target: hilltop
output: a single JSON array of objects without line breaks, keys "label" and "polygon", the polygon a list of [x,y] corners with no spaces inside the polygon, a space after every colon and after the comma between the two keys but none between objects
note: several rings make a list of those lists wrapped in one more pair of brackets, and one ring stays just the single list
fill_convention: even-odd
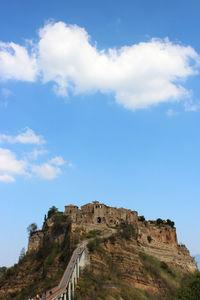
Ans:
[{"label": "hilltop", "polygon": [[89,265],[85,269],[77,286],[75,295],[75,299],[93,299],[97,297],[108,300],[117,299],[161,299],[169,299],[176,294],[176,289],[181,286],[181,280],[197,271],[196,263],[185,246],[178,244],[175,225],[173,221],[160,219],[154,220],[145,220],[145,216],[138,216],[138,212],[127,209],[111,207],[97,201],[81,206],[81,208],[75,205],[67,205],[64,212],[60,212],[54,207],[50,208],[40,231],[34,223],[29,226],[29,241],[27,253],[20,257],[19,263],[8,269],[0,280],[0,299],[8,300],[13,299],[22,300],[39,292],[52,288],[57,285],[65,269],[73,251],[79,243],[86,240]]}]

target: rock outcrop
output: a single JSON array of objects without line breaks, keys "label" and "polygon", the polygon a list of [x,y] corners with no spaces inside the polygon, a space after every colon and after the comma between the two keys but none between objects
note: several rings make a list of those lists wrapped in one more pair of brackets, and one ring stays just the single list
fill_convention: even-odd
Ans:
[{"label": "rock outcrop", "polygon": [[111,227],[116,228],[121,225],[126,224],[132,224],[136,231],[137,240],[137,244],[144,252],[176,267],[183,272],[194,272],[197,268],[194,260],[185,246],[178,246],[176,230],[174,227],[174,223],[169,220],[169,222],[158,219],[160,221],[146,221],[144,217],[141,219],[136,211],[133,211],[128,209],[105,206],[107,205],[95,201],[92,203],[86,204],[79,209],[78,206],[72,205],[65,206],[65,214],[71,218],[73,232],[88,232],[92,230],[103,230]]},{"label": "rock outcrop", "polygon": [[[138,213],[129,209],[119,208],[106,206],[105,204],[95,201],[81,207],[70,205],[65,206],[65,212],[59,212],[55,210],[50,216],[48,211],[48,218],[46,218],[42,229],[30,234],[27,254],[25,256],[22,261],[7,270],[0,281],[0,299],[24,299],[22,295],[28,295],[35,294],[43,289],[51,288],[60,279],[75,246],[80,242],[86,239],[94,240],[99,235],[95,243],[95,250],[90,252],[90,258],[92,274],[107,278],[105,284],[102,288],[108,287],[113,289],[120,298],[122,289],[127,285],[134,289],[139,289],[155,295],[165,295],[165,291],[175,290],[179,283],[175,279],[178,273],[180,277],[184,274],[191,273],[197,270],[196,263],[185,246],[178,244],[177,239],[176,230],[173,222],[169,220],[165,221],[160,219],[153,221],[146,221],[144,217],[138,217]],[[120,280],[116,279],[119,274]],[[165,283],[169,281],[169,286]]]},{"label": "rock outcrop", "polygon": [[[173,222],[169,223],[160,219],[160,222],[154,221],[146,221],[144,217],[142,219],[138,217],[138,213],[129,209],[119,208],[106,206],[105,204],[94,201],[95,202],[84,205],[79,210],[78,206],[72,204],[65,206],[65,215],[71,219],[71,230],[73,235],[78,239],[85,233],[94,230],[105,230],[109,228],[117,228],[124,224],[130,224],[135,228],[137,244],[142,251],[176,267],[183,272],[194,272],[197,268],[195,260],[191,257],[189,252],[185,246],[178,245],[177,238],[176,229]],[[39,249],[43,239],[43,231],[38,231],[30,236],[28,250]],[[51,229],[54,224],[51,218],[46,221],[46,226]],[[54,236],[54,240],[59,241],[63,240],[61,234],[59,236]]]}]

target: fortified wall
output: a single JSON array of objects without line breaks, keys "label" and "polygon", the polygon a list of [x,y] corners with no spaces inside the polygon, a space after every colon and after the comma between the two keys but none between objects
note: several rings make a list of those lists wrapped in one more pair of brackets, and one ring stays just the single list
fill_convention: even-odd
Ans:
[{"label": "fortified wall", "polygon": [[104,204],[97,201],[92,201],[94,202],[83,205],[79,210],[79,207],[72,204],[65,206],[65,214],[71,218],[72,226],[72,231],[76,231],[81,230],[87,232],[91,230],[99,229],[102,230],[111,227],[115,227],[124,224],[132,224],[136,231],[137,239],[138,243],[142,246],[149,247],[156,246],[167,246],[171,248],[177,248],[178,246],[177,237],[175,228],[164,224],[164,226],[157,226],[155,220],[152,225],[152,222],[147,221],[143,222],[139,221],[138,213],[129,209],[110,207]]},{"label": "fortified wall", "polygon": [[138,216],[137,212],[129,209],[119,208],[106,206],[106,205],[97,201],[94,201],[85,205],[81,206],[81,209],[74,205],[69,205],[65,206],[65,214],[71,217],[72,225],[73,227],[82,226],[86,231],[94,229],[102,229],[108,227],[115,227],[119,225],[127,223],[130,224],[136,224],[138,221]]}]

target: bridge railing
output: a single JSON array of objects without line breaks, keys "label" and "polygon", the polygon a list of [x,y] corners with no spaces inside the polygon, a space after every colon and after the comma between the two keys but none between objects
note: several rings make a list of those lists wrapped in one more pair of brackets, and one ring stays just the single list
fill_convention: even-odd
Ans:
[{"label": "bridge railing", "polygon": [[[67,296],[69,300],[71,300],[74,291],[72,289],[72,294],[70,289],[74,288],[79,276],[79,265],[81,256],[86,249],[86,245],[84,244],[75,249],[72,254],[71,258],[63,275],[58,286],[57,287],[51,295],[46,296],[46,300],[53,300],[62,299],[67,300]],[[74,278],[76,278],[75,282],[72,282],[74,272],[75,274]]]}]

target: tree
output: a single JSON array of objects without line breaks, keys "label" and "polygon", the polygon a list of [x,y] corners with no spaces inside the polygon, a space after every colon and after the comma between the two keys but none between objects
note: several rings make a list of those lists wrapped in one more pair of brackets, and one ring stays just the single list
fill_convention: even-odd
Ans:
[{"label": "tree", "polygon": [[21,250],[19,257],[19,262],[22,261],[22,260],[24,257],[26,253],[25,248],[24,246]]},{"label": "tree", "polygon": [[151,243],[152,239],[152,238],[149,234],[147,237],[148,242]]},{"label": "tree", "polygon": [[145,217],[143,216],[139,216],[138,219],[139,221],[144,222],[145,221]]},{"label": "tree", "polygon": [[164,223],[162,219],[159,218],[156,220],[156,224],[159,225],[163,224]]},{"label": "tree", "polygon": [[175,224],[174,222],[169,219],[167,219],[167,225],[171,226],[173,228]]},{"label": "tree", "polygon": [[36,232],[38,228],[36,223],[34,223],[30,224],[27,228],[27,230],[29,237],[34,233]]},{"label": "tree", "polygon": [[200,272],[197,272],[193,274],[189,277],[189,282],[187,283],[188,282],[183,283],[181,288],[179,289],[177,294],[177,298],[174,299],[189,300],[196,300],[200,299]]},{"label": "tree", "polygon": [[54,215],[58,212],[58,208],[55,207],[55,206],[51,206],[53,207],[49,208],[48,214],[48,218],[52,217]]}]

